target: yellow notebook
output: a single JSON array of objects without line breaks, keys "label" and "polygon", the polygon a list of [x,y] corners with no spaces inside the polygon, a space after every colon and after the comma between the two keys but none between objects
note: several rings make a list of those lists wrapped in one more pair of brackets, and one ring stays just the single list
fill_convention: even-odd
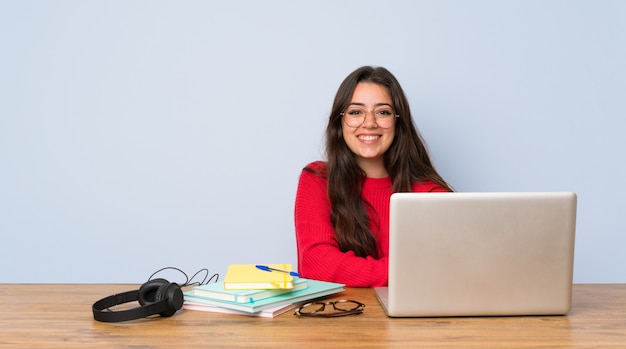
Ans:
[{"label": "yellow notebook", "polygon": [[[231,264],[228,267],[224,280],[224,289],[236,290],[237,289],[293,289],[294,285],[294,277],[286,273],[266,271],[256,268],[255,264]],[[267,264],[269,267],[288,271],[292,270],[292,264]]]}]

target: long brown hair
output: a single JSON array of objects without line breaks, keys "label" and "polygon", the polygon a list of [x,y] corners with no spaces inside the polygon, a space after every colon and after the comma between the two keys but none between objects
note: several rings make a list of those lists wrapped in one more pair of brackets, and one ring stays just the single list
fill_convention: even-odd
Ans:
[{"label": "long brown hair", "polygon": [[378,258],[375,238],[370,229],[370,221],[365,207],[369,204],[362,198],[361,191],[366,174],[357,163],[355,154],[349,149],[342,135],[342,113],[350,104],[356,85],[361,82],[370,82],[385,87],[392,98],[393,108],[398,116],[395,125],[395,137],[390,147],[384,155],[384,163],[392,182],[393,192],[410,192],[412,184],[425,179],[430,179],[444,189],[452,190],[435,169],[430,160],[426,146],[414,123],[406,97],[397,79],[386,68],[365,66],[354,71],[343,80],[336,94],[326,131],[326,144],[327,164],[325,173],[316,173],[326,177],[328,182],[327,187],[331,208],[331,219],[339,246],[342,251],[352,251],[359,257],[371,256]]}]

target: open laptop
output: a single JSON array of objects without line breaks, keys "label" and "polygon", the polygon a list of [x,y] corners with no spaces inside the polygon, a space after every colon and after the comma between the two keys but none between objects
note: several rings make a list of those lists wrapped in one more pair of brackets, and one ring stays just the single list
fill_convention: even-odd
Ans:
[{"label": "open laptop", "polygon": [[572,290],[577,197],[575,193],[560,192],[556,193],[397,193],[392,195],[390,205],[390,246],[388,287],[375,288],[376,295],[388,316],[397,317],[507,316],[520,315],[563,315],[570,311]]}]

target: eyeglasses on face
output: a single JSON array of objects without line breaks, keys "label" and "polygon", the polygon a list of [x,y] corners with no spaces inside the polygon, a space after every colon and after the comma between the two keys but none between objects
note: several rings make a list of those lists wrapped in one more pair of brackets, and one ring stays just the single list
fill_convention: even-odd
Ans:
[{"label": "eyeglasses on face", "polygon": [[[338,301],[320,302],[313,302],[305,304],[295,310],[294,315],[298,316],[313,317],[336,317],[352,315],[359,315],[363,312],[365,305],[357,301],[351,300],[336,300]],[[327,306],[332,306],[333,311],[329,311],[325,312]]]},{"label": "eyeglasses on face", "polygon": [[372,113],[375,119],[375,123],[382,128],[389,128],[393,126],[395,119],[399,117],[390,106],[378,107],[371,111],[368,111],[359,106],[350,106],[345,111],[340,114],[348,127],[357,128],[364,124],[368,113]]}]

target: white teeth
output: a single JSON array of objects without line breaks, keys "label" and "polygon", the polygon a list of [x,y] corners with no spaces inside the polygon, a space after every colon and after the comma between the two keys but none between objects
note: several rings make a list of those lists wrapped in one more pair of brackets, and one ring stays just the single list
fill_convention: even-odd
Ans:
[{"label": "white teeth", "polygon": [[371,141],[375,140],[379,138],[379,136],[373,135],[363,135],[358,137],[361,138],[359,139],[366,141]]}]

